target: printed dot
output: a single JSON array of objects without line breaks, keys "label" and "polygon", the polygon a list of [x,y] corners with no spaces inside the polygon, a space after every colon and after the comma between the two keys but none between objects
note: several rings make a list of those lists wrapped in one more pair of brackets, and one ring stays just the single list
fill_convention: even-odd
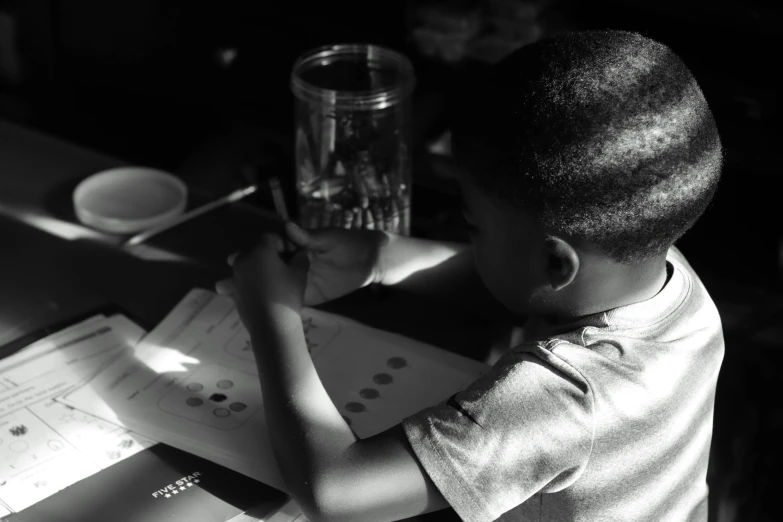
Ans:
[{"label": "printed dot", "polygon": [[217,387],[220,389],[228,389],[232,388],[234,384],[232,381],[228,380],[222,380],[217,383]]},{"label": "printed dot", "polygon": [[350,402],[345,405],[345,409],[350,412],[355,413],[359,413],[365,411],[366,409],[365,405],[361,403],[357,402]]},{"label": "printed dot", "polygon": [[200,391],[203,389],[203,385],[199,383],[189,383],[186,387],[188,391],[196,392]]},{"label": "printed dot", "polygon": [[241,402],[234,402],[229,405],[229,407],[232,411],[239,412],[244,411],[247,407],[247,405]]},{"label": "printed dot", "polygon": [[201,398],[195,397],[191,397],[186,400],[186,403],[188,406],[195,407],[201,406],[203,404],[203,400]]},{"label": "printed dot", "polygon": [[387,360],[387,366],[393,369],[401,369],[407,367],[407,362],[404,358],[400,357],[393,357]]},{"label": "printed dot", "polygon": [[352,423],[351,419],[349,417],[342,415],[344,416],[342,416],[345,421],[348,425],[351,425]]},{"label": "printed dot", "polygon": [[23,452],[28,449],[29,445],[26,441],[16,441],[12,443],[11,442],[10,447],[11,451],[13,451],[19,453]]},{"label": "printed dot", "polygon": [[366,388],[359,391],[359,394],[362,398],[370,400],[378,398],[380,394],[377,389],[370,388]]},{"label": "printed dot", "polygon": [[384,373],[380,373],[373,376],[373,382],[380,385],[387,385],[393,383],[393,378],[391,375]]},{"label": "printed dot", "polygon": [[226,417],[230,415],[230,411],[228,409],[224,408],[217,408],[213,410],[213,414],[218,417]]},{"label": "printed dot", "polygon": [[208,399],[212,401],[218,403],[225,401],[227,398],[227,396],[223,394],[217,393],[213,393]]}]

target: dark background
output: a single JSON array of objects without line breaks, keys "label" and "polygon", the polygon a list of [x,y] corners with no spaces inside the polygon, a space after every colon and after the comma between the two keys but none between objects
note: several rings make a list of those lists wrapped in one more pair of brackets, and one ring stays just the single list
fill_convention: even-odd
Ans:
[{"label": "dark background", "polygon": [[[461,80],[458,71],[418,57],[409,40],[405,14],[415,1],[232,2],[169,0],[79,0],[0,1],[0,11],[13,25],[12,32],[0,21],[0,115],[133,162],[176,171],[215,136],[236,133],[237,124],[290,134],[293,122],[293,100],[287,85],[292,64],[297,55],[313,46],[345,41],[364,41],[387,45],[406,52],[416,62],[418,74],[416,139],[419,146],[456,107],[442,107],[439,95]],[[709,3],[667,0],[644,2],[562,0],[549,9],[557,14],[551,29],[613,28],[634,30],[668,44],[691,67],[713,109],[725,145],[727,162],[721,187],[712,208],[680,244],[694,264],[736,281],[779,285],[779,223],[773,154],[777,140],[778,92],[772,78],[780,59],[773,51],[781,16],[775,2],[733,0]],[[215,55],[223,48],[237,48],[237,58],[229,67],[221,66]],[[425,191],[414,197],[425,200],[414,211],[430,212],[440,204],[436,194],[427,202]],[[418,174],[423,186],[427,173]]]},{"label": "dark background", "polygon": [[[293,98],[287,85],[293,60],[305,50],[323,44],[355,41],[379,43],[403,51],[413,59],[419,81],[415,96],[414,140],[420,160],[414,173],[413,233],[422,236],[461,238],[459,224],[453,219],[454,189],[434,173],[423,149],[446,128],[449,115],[460,105],[445,103],[449,89],[483,68],[481,64],[450,66],[419,56],[409,37],[409,11],[418,2],[385,0],[300,2],[151,0],[0,0],[0,116],[115,156],[130,163],[162,168],[179,174],[192,185],[220,190],[234,182],[235,154],[252,154],[256,144],[270,135],[285,145],[293,132]],[[781,13],[777,2],[756,0],[703,2],[664,0],[645,2],[560,0],[548,12],[545,23],[548,32],[587,28],[635,30],[669,45],[690,66],[714,112],[727,155],[722,183],[710,209],[678,244],[705,281],[723,316],[728,348],[719,386],[711,472],[711,520],[768,520],[759,506],[773,495],[772,478],[779,473],[783,414],[776,400],[781,375],[781,336],[766,344],[752,337],[758,328],[733,312],[766,306],[781,295],[781,267],[780,167],[772,160],[779,147],[779,90],[773,79],[780,65],[779,40]],[[221,49],[236,48],[237,58],[228,66],[218,59]],[[294,174],[291,168],[284,179],[291,190]]]}]

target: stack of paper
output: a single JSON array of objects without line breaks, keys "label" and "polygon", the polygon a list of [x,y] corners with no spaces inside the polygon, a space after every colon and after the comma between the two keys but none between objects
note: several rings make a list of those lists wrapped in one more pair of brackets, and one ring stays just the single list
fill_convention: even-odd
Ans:
[{"label": "stack of paper", "polygon": [[97,315],[88,320],[45,338],[17,353],[0,361],[0,518],[19,511],[153,444],[152,440],[94,416],[56,402],[53,398],[86,381],[120,354],[125,353],[140,340],[144,331],[125,317]]},{"label": "stack of paper", "polygon": [[[284,487],[268,438],[268,431],[276,428],[265,423],[260,385],[249,338],[231,301],[206,290],[197,289],[190,292],[152,332],[86,383],[60,398],[64,403],[213,461],[280,489]],[[359,437],[368,437],[393,426],[409,415],[444,400],[473,381],[488,369],[485,365],[394,334],[370,328],[345,318],[306,308],[303,312],[303,325],[315,366],[329,395]]]},{"label": "stack of paper", "polygon": [[283,503],[289,500],[284,493],[217,464],[164,444],[156,445],[138,453],[49,497],[7,518],[7,522],[154,522],[168,521],[211,522],[233,521],[259,522],[259,516],[264,521],[292,522],[295,518],[277,516],[280,511],[285,512],[297,506],[280,509]]}]

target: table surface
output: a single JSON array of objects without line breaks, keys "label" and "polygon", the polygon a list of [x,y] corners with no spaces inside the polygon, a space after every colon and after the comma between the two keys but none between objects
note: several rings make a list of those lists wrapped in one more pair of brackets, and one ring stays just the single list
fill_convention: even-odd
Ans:
[{"label": "table surface", "polygon": [[[125,164],[124,162],[34,131],[0,120],[0,239],[3,244],[0,268],[0,346],[47,326],[62,324],[108,305],[116,305],[148,328],[154,326],[189,289],[195,286],[210,288],[216,279],[229,274],[225,265],[166,256],[135,257],[116,248],[117,240],[77,224],[70,206],[70,193],[80,180],[97,171]],[[409,296],[392,290],[381,300],[364,290],[321,307],[328,311],[348,316],[376,327],[395,331],[476,359],[483,359],[504,335],[503,328],[451,303]],[[783,300],[777,292],[743,286],[711,277],[706,271],[701,276],[721,312],[727,343],[727,360],[745,352],[750,347],[766,347],[778,354],[782,335]],[[212,245],[206,244],[201,252],[209,251]],[[183,229],[185,235],[199,231]],[[733,368],[729,363],[722,375]]]},{"label": "table surface", "polygon": [[[8,347],[1,357],[43,329],[55,329],[89,313],[110,306],[118,307],[146,328],[152,328],[193,287],[211,288],[218,279],[229,275],[227,265],[166,256],[148,257],[131,255],[117,247],[117,238],[93,231],[77,222],[70,206],[70,193],[80,180],[97,171],[121,165],[125,162],[0,120],[0,238],[4,246],[0,262],[0,345]],[[489,354],[493,346],[493,334],[502,339],[505,335],[497,327],[473,312],[445,302],[413,296],[391,290],[379,297],[365,289],[318,308],[353,318],[372,326],[394,331],[481,360]],[[200,234],[203,230],[184,228],[182,234]],[[265,222],[256,220],[255,225],[263,227]],[[254,234],[255,228],[242,226]]]},{"label": "table surface", "polygon": [[[78,223],[72,210],[70,194],[81,179],[100,170],[127,164],[122,161],[0,119],[0,234],[11,247],[10,255],[0,256],[0,286],[7,297],[0,308],[0,340],[8,341],[13,334],[70,316],[75,316],[102,304],[116,304],[142,320],[148,328],[153,325],[191,288],[197,286],[212,288],[216,280],[229,274],[224,257],[245,240],[252,240],[258,231],[276,226],[280,222],[269,218],[269,212],[221,211],[205,215],[198,227],[185,225],[168,233],[169,239],[133,255],[118,248],[118,237],[95,231]],[[449,303],[408,296],[392,291],[386,292],[384,299],[373,298],[367,290],[322,306],[325,310],[343,314],[378,327],[395,330],[464,354],[482,358],[488,324],[471,311],[458,308]],[[175,244],[178,252],[188,252],[184,257],[164,249]],[[199,247],[190,250],[186,247],[197,243]],[[25,306],[10,306],[11,300]]]}]

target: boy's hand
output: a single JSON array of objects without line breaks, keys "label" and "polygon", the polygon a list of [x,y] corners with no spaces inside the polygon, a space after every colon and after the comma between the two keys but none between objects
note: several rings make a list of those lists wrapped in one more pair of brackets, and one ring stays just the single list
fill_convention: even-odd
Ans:
[{"label": "boy's hand", "polygon": [[352,292],[373,282],[380,282],[381,276],[379,265],[380,249],[389,239],[385,232],[366,230],[327,229],[305,230],[290,222],[285,225],[286,235],[290,241],[308,254],[309,268],[304,296],[304,305],[311,306],[335,299]]},{"label": "boy's hand", "polygon": [[281,256],[284,250],[284,243],[280,237],[268,233],[262,235],[259,244],[251,250],[230,256],[228,262],[233,268],[234,274],[232,279],[221,281],[215,286],[218,293],[232,297],[243,320],[252,316],[260,307],[280,305],[299,313],[302,307],[307,279],[308,261],[306,253],[301,250],[286,263]]}]

